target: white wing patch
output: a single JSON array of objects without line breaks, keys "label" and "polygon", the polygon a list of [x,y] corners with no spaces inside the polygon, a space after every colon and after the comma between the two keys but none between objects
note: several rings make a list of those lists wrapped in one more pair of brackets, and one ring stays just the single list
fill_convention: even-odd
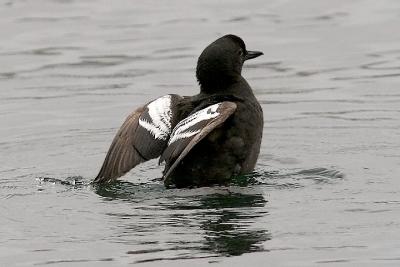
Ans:
[{"label": "white wing patch", "polygon": [[171,106],[171,95],[166,95],[155,100],[147,105],[148,111],[151,121],[141,118],[139,120],[139,125],[146,129],[157,139],[166,140],[172,131],[171,126],[171,119],[172,115]]},{"label": "white wing patch", "polygon": [[198,123],[202,121],[211,119],[217,117],[220,113],[216,111],[220,105],[220,103],[209,106],[191,115],[178,123],[175,128],[174,128],[169,141],[168,144],[169,145],[180,139],[188,138],[200,132],[202,129],[198,129],[188,130],[188,129],[194,126]]}]

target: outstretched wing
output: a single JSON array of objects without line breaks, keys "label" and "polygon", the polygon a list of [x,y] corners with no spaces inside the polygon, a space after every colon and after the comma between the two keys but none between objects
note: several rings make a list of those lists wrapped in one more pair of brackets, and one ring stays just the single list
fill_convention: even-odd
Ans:
[{"label": "outstretched wing", "polygon": [[178,119],[178,112],[177,105],[183,98],[178,95],[166,95],[151,102],[144,106],[139,108],[129,115],[117,133],[113,140],[99,173],[93,182],[102,183],[112,181],[123,175],[137,165],[148,160],[159,157],[166,146],[172,130]]},{"label": "outstretched wing", "polygon": [[233,114],[237,106],[234,102],[225,101],[207,107],[196,112],[186,118],[178,123],[173,130],[167,146],[160,159],[160,163],[164,161],[168,163],[169,169],[166,169],[164,175],[164,181],[167,185],[168,183],[169,176],[176,167],[195,145],[198,143],[212,131],[224,122]]}]

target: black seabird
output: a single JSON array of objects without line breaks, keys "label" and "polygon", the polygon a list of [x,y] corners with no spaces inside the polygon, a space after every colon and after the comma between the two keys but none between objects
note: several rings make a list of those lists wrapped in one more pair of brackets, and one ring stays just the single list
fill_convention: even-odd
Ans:
[{"label": "black seabird", "polygon": [[101,169],[94,182],[99,183],[111,182],[126,173],[137,165],[148,160],[160,157],[160,163],[165,162],[165,168],[163,174],[164,183],[168,187],[172,185],[179,187],[207,186],[215,184],[227,184],[232,177],[251,172],[254,168],[259,153],[262,136],[263,124],[263,112],[248,83],[241,75],[242,68],[244,61],[260,56],[262,52],[246,50],[245,44],[242,39],[234,35],[227,35],[218,39],[205,48],[198,60],[196,72],[197,79],[200,85],[200,93],[191,97],[172,94],[160,97],[137,109],[128,116],[113,140]]}]

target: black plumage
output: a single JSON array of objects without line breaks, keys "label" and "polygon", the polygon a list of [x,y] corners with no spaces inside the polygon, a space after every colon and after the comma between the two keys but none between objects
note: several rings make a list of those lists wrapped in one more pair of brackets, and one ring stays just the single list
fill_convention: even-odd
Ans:
[{"label": "black plumage", "polygon": [[160,162],[165,161],[165,168],[163,173],[164,181],[167,186],[173,185],[178,187],[207,186],[215,184],[227,184],[233,176],[249,173],[254,169],[260,148],[263,126],[263,112],[248,83],[241,75],[242,67],[245,60],[261,56],[262,52],[252,51],[247,51],[242,39],[234,35],[227,35],[218,39],[205,48],[198,60],[196,74],[200,87],[200,94],[190,97],[183,97],[176,95],[169,95],[159,98],[136,110],[128,117],[115,137],[100,171],[94,182],[110,182],[121,176],[138,164],[150,159],[160,157]]}]

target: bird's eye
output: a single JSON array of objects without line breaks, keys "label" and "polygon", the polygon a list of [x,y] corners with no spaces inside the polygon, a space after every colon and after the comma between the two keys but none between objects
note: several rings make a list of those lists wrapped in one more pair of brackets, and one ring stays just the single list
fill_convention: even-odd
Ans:
[{"label": "bird's eye", "polygon": [[239,57],[240,56],[243,56],[244,52],[243,54],[243,50],[240,49],[238,52]]}]

